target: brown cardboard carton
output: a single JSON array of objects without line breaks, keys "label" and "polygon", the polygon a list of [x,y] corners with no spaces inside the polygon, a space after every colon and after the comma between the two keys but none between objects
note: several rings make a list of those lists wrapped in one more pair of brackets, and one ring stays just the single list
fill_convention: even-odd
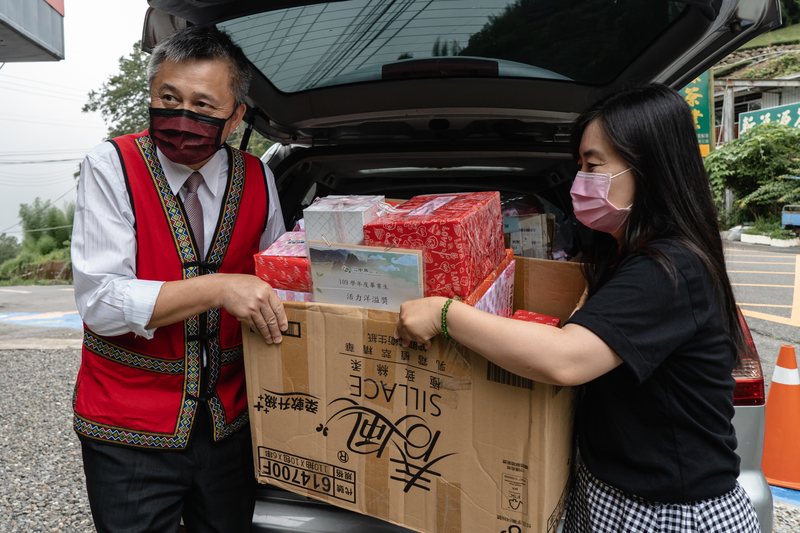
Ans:
[{"label": "brown cardboard carton", "polygon": [[[405,349],[392,337],[398,313],[353,307],[306,303],[286,303],[290,327],[281,345],[267,345],[259,335],[244,329],[244,347],[256,473],[259,481],[272,483],[292,491],[423,532],[555,532],[566,499],[572,464],[572,418],[575,400],[573,390],[534,382],[512,375],[456,343],[437,337],[428,351],[414,345]],[[567,319],[584,291],[578,265],[517,257],[518,307]]]},{"label": "brown cardboard carton", "polygon": [[506,228],[510,227],[515,230],[504,234],[504,243],[506,247],[513,249],[515,255],[543,259],[552,259],[552,245],[555,227],[555,216],[551,214],[533,214],[514,217],[505,217]]}]

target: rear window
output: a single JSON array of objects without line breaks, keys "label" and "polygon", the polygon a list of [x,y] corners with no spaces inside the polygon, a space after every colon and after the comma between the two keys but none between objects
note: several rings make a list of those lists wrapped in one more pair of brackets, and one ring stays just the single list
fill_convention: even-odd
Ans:
[{"label": "rear window", "polygon": [[227,21],[217,25],[230,33],[256,67],[281,91],[291,93],[327,86],[400,77],[409,78],[442,75],[475,77],[486,76],[558,79],[590,84],[604,84],[612,80],[682,13],[683,4],[665,0],[485,0],[348,0],[281,9]]}]

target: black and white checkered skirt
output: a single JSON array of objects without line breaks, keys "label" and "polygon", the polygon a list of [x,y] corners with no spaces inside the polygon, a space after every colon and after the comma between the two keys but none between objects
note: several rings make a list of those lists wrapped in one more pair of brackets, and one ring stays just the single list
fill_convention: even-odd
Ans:
[{"label": "black and white checkered skirt", "polygon": [[718,497],[686,504],[659,504],[625,493],[595,478],[581,462],[576,480],[570,494],[563,533],[645,532],[650,533],[760,533],[758,518],[749,498],[739,484],[730,492]]}]

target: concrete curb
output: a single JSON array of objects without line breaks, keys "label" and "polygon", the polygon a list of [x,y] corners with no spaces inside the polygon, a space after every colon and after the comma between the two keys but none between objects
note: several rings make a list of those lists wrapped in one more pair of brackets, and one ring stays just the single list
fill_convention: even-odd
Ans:
[{"label": "concrete curb", "polygon": [[21,339],[16,339],[0,340],[0,350],[52,350],[75,349],[77,350],[81,348],[81,339],[67,339],[61,338],[57,339],[39,338],[23,338]]}]

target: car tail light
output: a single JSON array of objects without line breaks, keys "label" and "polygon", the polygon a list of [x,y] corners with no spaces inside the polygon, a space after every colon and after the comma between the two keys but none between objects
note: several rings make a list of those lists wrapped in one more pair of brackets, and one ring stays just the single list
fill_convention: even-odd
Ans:
[{"label": "car tail light", "polygon": [[734,393],[734,406],[742,406],[765,405],[765,395],[764,378],[760,360],[749,329],[740,310],[737,309],[740,322],[750,349],[748,353],[740,354],[740,359],[733,371],[733,376],[736,381]]},{"label": "car tail light", "polygon": [[499,77],[499,66],[497,61],[468,58],[459,58],[455,57],[447,58],[438,58],[404,61],[382,66],[382,79],[387,80],[430,78],[465,77]]}]

